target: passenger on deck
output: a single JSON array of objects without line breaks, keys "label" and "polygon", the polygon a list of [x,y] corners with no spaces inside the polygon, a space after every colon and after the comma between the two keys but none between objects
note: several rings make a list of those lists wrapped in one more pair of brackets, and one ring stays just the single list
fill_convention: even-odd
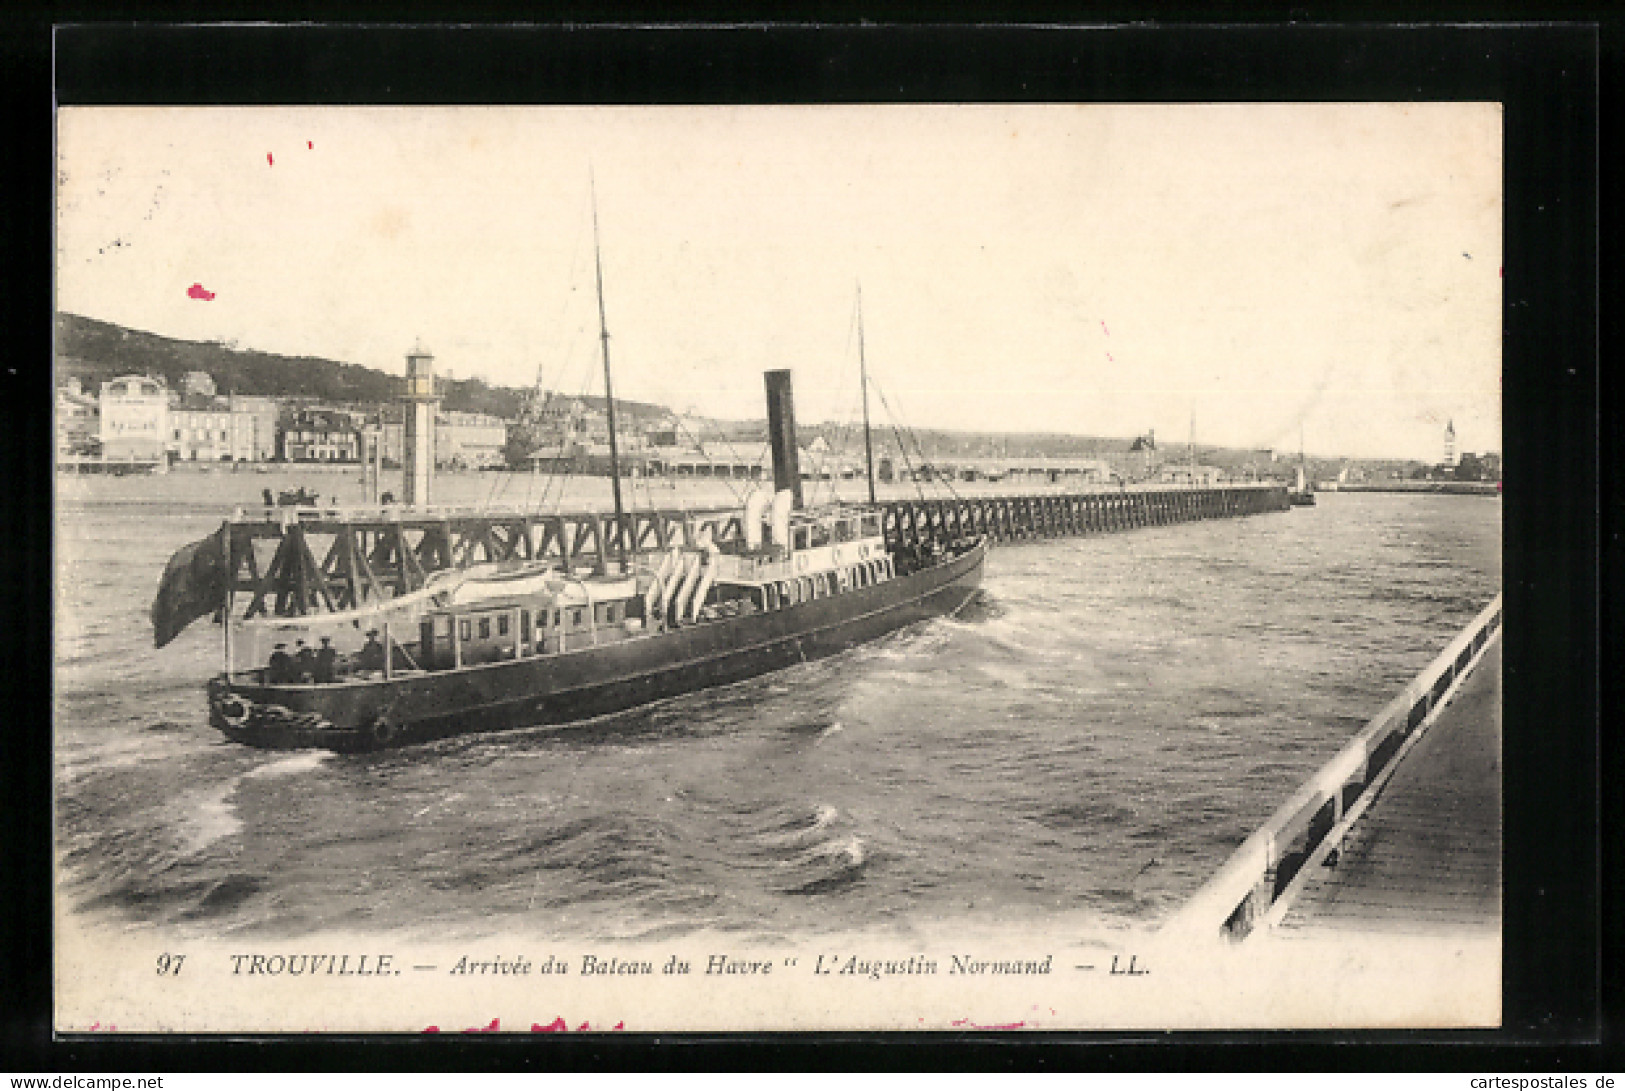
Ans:
[{"label": "passenger on deck", "polygon": [[337,651],[331,645],[330,637],[322,636],[321,641],[321,648],[316,651],[314,659],[314,681],[318,683],[333,683],[336,679]]},{"label": "passenger on deck", "polygon": [[262,491],[263,502],[266,507],[277,507],[275,498],[269,488],[263,488]]},{"label": "passenger on deck", "polygon": [[372,629],[367,632],[367,641],[357,656],[356,663],[357,669],[361,671],[383,671],[385,662],[385,655],[383,647],[378,641],[378,629]]},{"label": "passenger on deck", "polygon": [[294,656],[294,672],[296,676],[295,681],[307,683],[314,681],[316,660],[314,651],[302,640],[297,640]]},{"label": "passenger on deck", "polygon": [[283,643],[277,643],[269,659],[266,674],[266,680],[268,684],[282,684],[293,680],[293,660],[286,650],[287,645]]}]

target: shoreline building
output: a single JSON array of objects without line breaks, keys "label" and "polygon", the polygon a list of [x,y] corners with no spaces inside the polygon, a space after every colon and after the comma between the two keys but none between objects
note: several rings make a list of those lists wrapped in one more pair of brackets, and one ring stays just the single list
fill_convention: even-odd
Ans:
[{"label": "shoreline building", "polygon": [[166,446],[176,460],[186,462],[253,461],[255,447],[255,420],[252,414],[234,409],[229,400],[211,395],[192,393],[172,398],[168,419],[169,435]]},{"label": "shoreline building", "polygon": [[1457,465],[1456,434],[1453,424],[1453,420],[1449,420],[1445,431],[1443,443],[1443,465],[1448,468],[1453,468]]},{"label": "shoreline building", "polygon": [[[257,395],[228,395],[227,404],[240,429],[244,429],[248,438],[244,446],[248,453],[248,462],[270,462],[278,454],[278,424],[281,413],[280,403],[273,397]],[[240,423],[246,417],[246,424]]]},{"label": "shoreline building", "polygon": [[99,405],[97,399],[85,393],[78,377],[69,377],[57,388],[55,409],[56,449],[59,461],[98,459],[101,450]]},{"label": "shoreline building", "polygon": [[169,390],[162,380],[145,375],[126,375],[102,383],[99,398],[99,428],[103,463],[166,466],[169,432]]},{"label": "shoreline building", "polygon": [[480,469],[505,465],[505,448],[508,437],[508,423],[502,419],[489,414],[461,411],[442,411],[436,415],[434,456],[437,464],[442,466]]},{"label": "shoreline building", "polygon": [[350,412],[337,409],[308,407],[292,410],[279,431],[279,459],[289,462],[359,462],[361,457],[360,430]]},{"label": "shoreline building", "polygon": [[[509,422],[493,415],[473,412],[442,410],[435,415],[433,458],[437,468],[472,468],[501,467],[506,465],[505,449],[508,438]],[[381,445],[381,460],[386,467],[399,468],[405,465],[404,407],[396,405],[383,407],[369,418],[367,427],[376,431]]]}]

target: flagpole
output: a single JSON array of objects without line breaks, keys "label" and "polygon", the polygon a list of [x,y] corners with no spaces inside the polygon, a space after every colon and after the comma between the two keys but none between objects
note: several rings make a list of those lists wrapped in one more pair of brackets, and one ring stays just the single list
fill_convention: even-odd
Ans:
[{"label": "flagpole", "polygon": [[229,683],[233,671],[231,631],[233,599],[233,586],[235,571],[233,552],[233,538],[227,524],[222,527],[221,533],[225,539],[225,561],[224,602],[222,610],[223,644],[223,655],[226,679]]}]

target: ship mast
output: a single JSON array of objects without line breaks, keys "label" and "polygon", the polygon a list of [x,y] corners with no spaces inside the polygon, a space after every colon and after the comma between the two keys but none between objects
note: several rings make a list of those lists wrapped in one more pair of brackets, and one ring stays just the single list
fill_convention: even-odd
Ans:
[{"label": "ship mast", "polygon": [[861,299],[861,284],[859,284],[857,297],[858,307],[858,332],[860,355],[860,377],[862,392],[862,402],[868,493],[869,503],[873,506],[876,502],[875,477],[870,426],[866,362],[865,356]]},{"label": "ship mast", "polygon": [[605,314],[601,254],[596,203],[595,183],[592,183],[593,222],[597,295],[600,320],[610,455],[617,549],[624,573],[626,565],[626,523],[621,490],[614,397],[612,382],[607,322]]}]

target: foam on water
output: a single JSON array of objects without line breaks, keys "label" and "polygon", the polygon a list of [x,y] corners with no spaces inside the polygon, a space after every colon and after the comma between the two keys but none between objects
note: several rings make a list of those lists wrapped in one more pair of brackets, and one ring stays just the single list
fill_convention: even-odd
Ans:
[{"label": "foam on water", "polygon": [[199,854],[218,841],[238,834],[243,828],[243,823],[230,802],[232,796],[237,790],[239,779],[234,779],[215,788],[202,791],[177,801],[178,813],[183,817],[177,829],[183,852],[189,855]]},{"label": "foam on water", "polygon": [[[200,622],[164,651],[152,651],[145,618],[155,577],[174,548],[211,530],[212,516],[86,503],[61,515],[74,581],[58,589],[68,642],[59,661],[56,733],[59,840],[72,903],[130,924],[289,936],[339,926],[466,936],[536,926],[561,936],[808,935],[871,926],[874,921],[1039,920],[1062,904],[1089,914],[1084,926],[1102,935],[1154,925],[1446,642],[1499,589],[1499,504],[1493,498],[1345,495],[1283,514],[997,548],[989,556],[982,594],[956,618],[928,621],[836,658],[561,730],[520,730],[371,755],[269,754],[230,744],[208,726],[202,684],[217,666],[218,631]],[[90,486],[114,499],[127,487],[181,492],[174,481]]]},{"label": "foam on water", "polygon": [[337,756],[331,751],[308,751],[275,760],[255,768],[244,774],[246,779],[266,779],[289,776],[299,776],[312,773]]}]

